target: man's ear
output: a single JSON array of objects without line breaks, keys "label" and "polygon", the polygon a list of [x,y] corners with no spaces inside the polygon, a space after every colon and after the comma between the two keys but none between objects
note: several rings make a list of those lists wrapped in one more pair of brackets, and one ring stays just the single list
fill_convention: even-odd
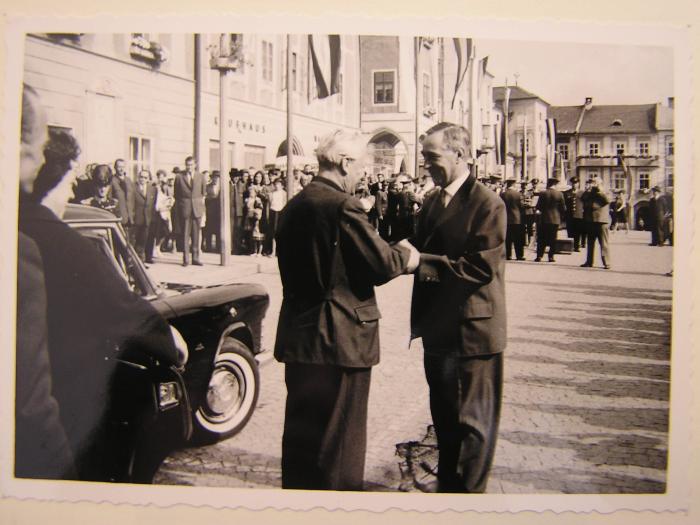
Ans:
[{"label": "man's ear", "polygon": [[350,162],[350,159],[346,157],[342,157],[340,165],[341,171],[343,175],[346,175],[348,172],[347,168]]}]

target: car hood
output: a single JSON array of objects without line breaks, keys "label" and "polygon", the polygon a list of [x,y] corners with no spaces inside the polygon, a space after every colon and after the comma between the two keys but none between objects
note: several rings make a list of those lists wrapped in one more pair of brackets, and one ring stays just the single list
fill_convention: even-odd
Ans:
[{"label": "car hood", "polygon": [[239,283],[216,285],[206,287],[179,283],[162,283],[163,293],[152,302],[166,317],[170,317],[169,312],[178,317],[198,312],[204,309],[231,304],[235,304],[237,308],[248,308],[260,303],[269,303],[269,297],[266,290],[262,285],[255,283]]}]

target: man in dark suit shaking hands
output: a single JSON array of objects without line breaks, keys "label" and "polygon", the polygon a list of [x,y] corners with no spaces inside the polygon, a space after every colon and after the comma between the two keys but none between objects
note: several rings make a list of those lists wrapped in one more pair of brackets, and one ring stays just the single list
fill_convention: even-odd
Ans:
[{"label": "man in dark suit shaking hands", "polygon": [[352,195],[363,173],[366,142],[359,134],[338,130],[322,139],[316,151],[320,173],[281,211],[276,236],[278,261],[283,288],[283,300],[279,317],[274,354],[277,360],[284,363],[287,394],[282,451],[282,487],[297,489],[362,490],[366,447],[367,405],[371,368],[379,362],[379,312],[373,288],[416,268],[419,260],[419,253],[406,241],[390,247],[378,234],[369,221],[360,201]]},{"label": "man in dark suit shaking hands", "polygon": [[185,170],[176,175],[174,193],[175,206],[179,215],[182,227],[183,243],[183,266],[189,265],[191,252],[193,265],[201,266],[200,255],[200,239],[201,221],[205,208],[206,186],[207,181],[203,175],[195,170],[195,160],[189,155],[185,160]]},{"label": "man in dark suit shaking hands", "polygon": [[411,336],[423,338],[425,372],[430,391],[430,407],[438,441],[439,455],[437,483],[419,487],[424,491],[481,493],[485,490],[495,447],[500,412],[503,368],[502,353],[506,344],[506,315],[504,285],[506,216],[504,203],[497,195],[478,182],[470,171],[470,137],[465,127],[441,122],[428,130],[422,145],[425,167],[441,190],[428,195],[419,216],[416,236],[409,241],[421,252],[420,264],[415,274],[411,311]]}]

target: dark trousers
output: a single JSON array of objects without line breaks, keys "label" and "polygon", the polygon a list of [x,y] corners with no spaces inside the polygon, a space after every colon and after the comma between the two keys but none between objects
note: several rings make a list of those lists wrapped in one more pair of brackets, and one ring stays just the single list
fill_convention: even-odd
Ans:
[{"label": "dark trousers", "polygon": [[544,254],[546,247],[549,247],[548,258],[553,259],[556,252],[556,243],[559,224],[554,224],[542,223],[538,225],[537,240],[537,258],[541,258]]},{"label": "dark trousers", "polygon": [[496,444],[501,404],[503,369],[502,354],[465,357],[456,352],[446,353],[433,353],[426,349],[424,356],[425,371],[430,393],[430,407],[437,438],[439,452],[438,467],[438,492],[481,493],[485,491]]},{"label": "dark trousers", "polygon": [[367,404],[372,368],[345,368],[337,366],[287,363],[285,367],[285,381],[287,388],[287,396],[282,451],[282,488],[318,490],[362,490],[363,485],[366,445]]},{"label": "dark trousers", "polygon": [[605,223],[588,223],[588,242],[586,263],[592,265],[594,262],[595,248],[595,241],[599,243],[601,251],[601,257],[603,264],[610,264],[609,243],[609,226]]},{"label": "dark trousers", "polygon": [[145,260],[145,251],[147,242],[148,232],[148,226],[145,224],[140,224],[132,226],[134,241],[133,245],[138,256],[143,260]]},{"label": "dark trousers", "polygon": [[578,252],[580,248],[586,248],[586,236],[587,238],[586,224],[583,219],[575,218],[572,221],[572,236],[574,243],[574,250]]},{"label": "dark trousers", "polygon": [[664,223],[662,219],[651,224],[651,244],[655,246],[662,246],[665,242],[665,238]]},{"label": "dark trousers", "polygon": [[192,253],[192,257],[194,261],[199,261],[200,257],[200,219],[195,217],[193,214],[188,218],[183,218],[182,223],[183,233],[182,237],[183,241],[183,263],[190,263],[190,250]]},{"label": "dark trousers", "polygon": [[521,259],[524,257],[525,228],[525,224],[508,224],[506,232],[506,256],[508,260],[512,258],[513,245],[515,248],[515,252],[516,258]]},{"label": "dark trousers", "polygon": [[244,248],[245,242],[243,238],[245,234],[243,227],[243,216],[238,216],[232,215],[231,219],[232,241],[232,254],[240,254],[244,253]]}]

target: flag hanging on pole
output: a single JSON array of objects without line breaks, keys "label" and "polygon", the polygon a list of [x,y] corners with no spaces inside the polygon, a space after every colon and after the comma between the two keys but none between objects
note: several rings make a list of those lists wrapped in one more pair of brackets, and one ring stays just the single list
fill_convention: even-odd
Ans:
[{"label": "flag hanging on pole", "polygon": [[[502,132],[501,149],[501,161],[504,166],[507,166],[507,157],[509,146],[509,122],[510,118],[509,113],[509,105],[510,89],[506,83],[504,91],[503,110],[503,119],[501,128]],[[507,170],[507,167],[503,171]]]},{"label": "flag hanging on pole", "polygon": [[471,138],[471,154],[476,163],[477,151],[480,147],[482,142],[480,107],[479,101],[477,81],[479,75],[476,62],[474,59],[475,53],[475,47],[472,45],[471,50],[472,55],[470,59],[469,80],[469,109],[470,113],[469,126],[469,131]]},{"label": "flag hanging on pole", "polygon": [[527,125],[525,120],[523,123],[523,132],[521,148],[522,161],[521,164],[521,179],[525,181],[528,180],[527,173]]},{"label": "flag hanging on pole", "polygon": [[551,118],[546,118],[547,134],[547,144],[548,172],[552,175],[554,172],[555,164],[556,138],[556,123],[555,119]]},{"label": "flag hanging on pole", "polygon": [[318,98],[321,99],[330,96],[339,92],[339,79],[341,55],[340,35],[308,35],[309,46],[315,79],[318,90]]},{"label": "flag hanging on pole", "polygon": [[503,158],[502,143],[503,123],[499,121],[493,124],[494,138],[496,149],[495,147],[496,161],[496,165],[503,165],[504,163]]},{"label": "flag hanging on pole", "polygon": [[470,62],[472,59],[473,47],[471,38],[453,38],[453,41],[457,58],[457,66],[455,86],[451,104],[451,109],[454,109],[455,101],[460,87],[468,70]]}]

